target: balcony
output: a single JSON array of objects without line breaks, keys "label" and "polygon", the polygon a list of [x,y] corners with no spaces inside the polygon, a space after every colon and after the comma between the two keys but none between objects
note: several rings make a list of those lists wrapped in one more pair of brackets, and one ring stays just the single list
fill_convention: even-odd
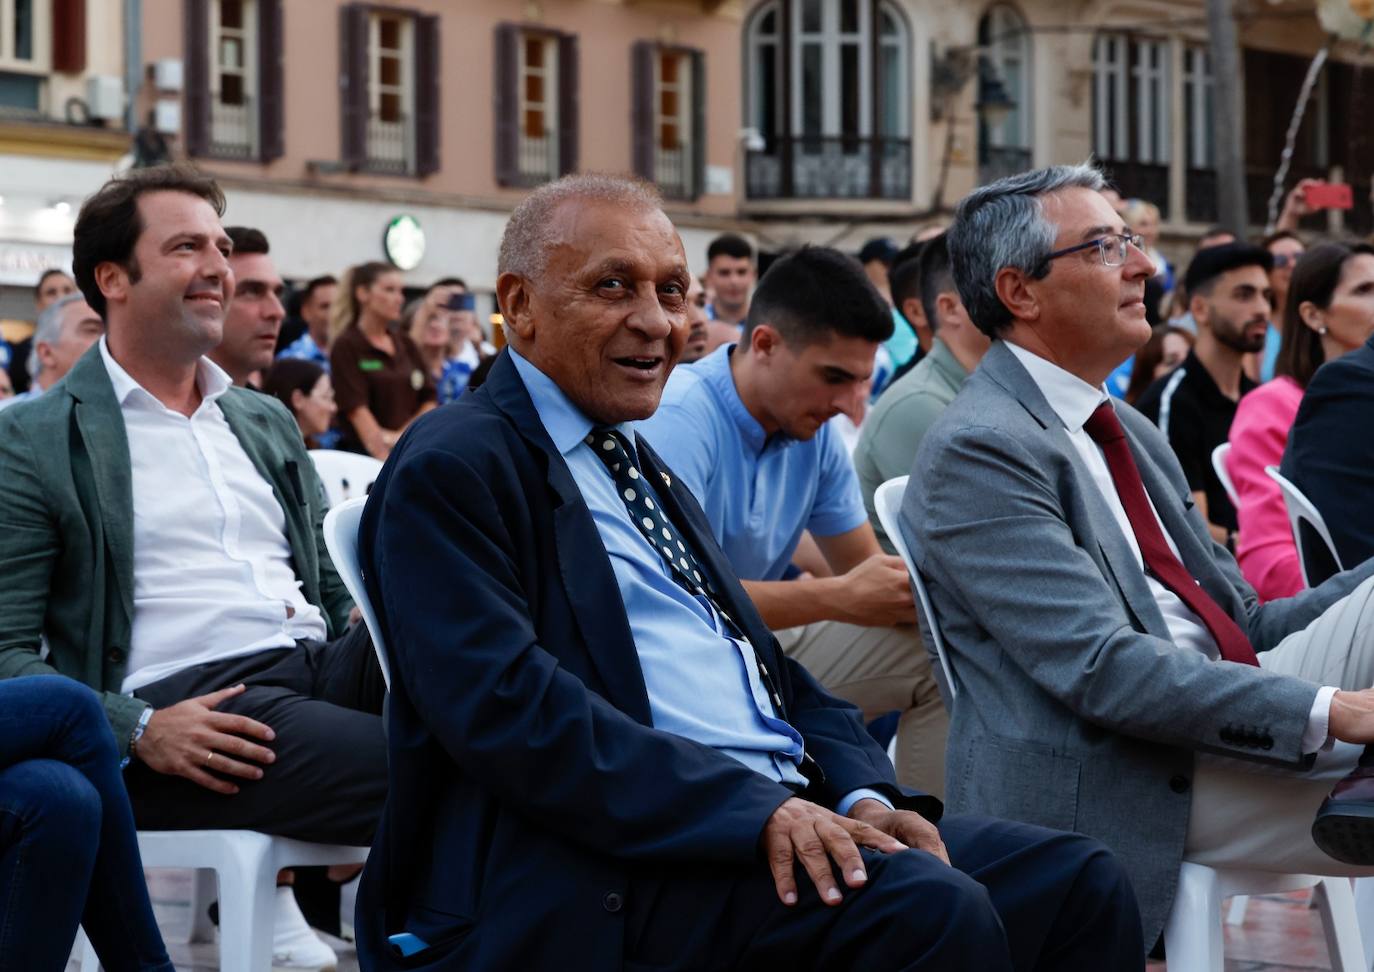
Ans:
[{"label": "balcony", "polygon": [[843,136],[805,136],[785,138],[776,136],[767,140],[763,149],[746,151],[746,196],[753,200],[790,199],[879,199],[909,201],[911,196],[911,140],[906,138]]},{"label": "balcony", "polygon": [[668,199],[691,199],[693,195],[692,176],[693,154],[689,146],[683,145],[673,149],[656,148],[654,154],[654,180]]},{"label": "balcony", "polygon": [[212,96],[211,105],[209,154],[219,158],[241,160],[249,160],[255,158],[255,117],[252,105],[252,99],[245,97],[237,104],[227,104]]},{"label": "balcony", "polygon": [[413,157],[411,123],[410,116],[400,115],[395,121],[385,120],[373,113],[368,116],[366,131],[366,159],[364,167],[367,172],[391,175],[406,175],[411,173]]}]

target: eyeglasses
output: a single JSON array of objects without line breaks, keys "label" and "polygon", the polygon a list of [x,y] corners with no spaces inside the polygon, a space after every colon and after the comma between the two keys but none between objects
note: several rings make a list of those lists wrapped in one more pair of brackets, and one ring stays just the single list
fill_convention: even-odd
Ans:
[{"label": "eyeglasses", "polygon": [[1273,267],[1276,269],[1282,269],[1296,264],[1299,258],[1303,254],[1300,253],[1296,254],[1273,254]]},{"label": "eyeglasses", "polygon": [[1133,246],[1143,252],[1143,237],[1136,233],[1107,235],[1073,246],[1052,252],[1045,257],[1041,264],[1042,272],[1048,272],[1048,263],[1057,258],[1094,247],[1098,248],[1103,266],[1114,267],[1123,265],[1127,259],[1129,246]]}]

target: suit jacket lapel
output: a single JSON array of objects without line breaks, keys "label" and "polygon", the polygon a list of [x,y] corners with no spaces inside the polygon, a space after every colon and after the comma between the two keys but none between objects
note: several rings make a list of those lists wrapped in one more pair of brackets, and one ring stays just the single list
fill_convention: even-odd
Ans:
[{"label": "suit jacket lapel", "polygon": [[[120,592],[124,611],[131,622],[134,589],[133,580],[133,520],[130,452],[122,413],[98,347],[93,347],[72,368],[61,386],[75,401],[73,413],[81,438],[98,500],[101,530]],[[73,455],[74,465],[80,459]]]},{"label": "suit jacket lapel", "polygon": [[637,652],[614,572],[591,513],[566,463],[553,445],[509,355],[503,353],[493,366],[482,388],[545,463],[548,487],[557,500],[553,509],[554,541],[560,576],[590,658],[612,703],[644,725],[652,725],[652,716]]}]

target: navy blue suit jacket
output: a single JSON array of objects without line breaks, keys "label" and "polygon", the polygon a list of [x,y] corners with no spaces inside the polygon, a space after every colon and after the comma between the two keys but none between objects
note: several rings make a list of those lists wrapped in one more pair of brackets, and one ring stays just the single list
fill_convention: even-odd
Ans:
[{"label": "navy blue suit jacket", "polygon": [[1374,337],[1365,345],[1319,368],[1307,387],[1289,437],[1280,471],[1298,487],[1319,510],[1330,532],[1344,568],[1356,567],[1374,554],[1374,474],[1374,356]]},{"label": "navy blue suit jacket", "polygon": [[[722,870],[765,867],[757,844],[766,819],[792,792],[709,747],[654,729],[638,657],[610,561],[575,480],[548,437],[508,354],[500,357],[481,389],[420,419],[402,438],[370,494],[360,530],[360,552],[370,599],[378,609],[393,673],[388,716],[390,792],[358,898],[358,952],[363,969],[621,969],[626,895],[649,880],[670,880],[675,866],[710,864]],[[690,539],[723,602],[778,674],[787,717],[827,776],[807,797],[830,804],[854,788],[872,787],[899,805],[938,819],[939,801],[898,789],[886,755],[867,735],[856,709],[824,692],[803,669],[786,660],[729,567],[695,501],[640,439],[641,465],[658,490],[669,516]],[[391,953],[387,937],[412,931],[432,947],[404,962]]]}]

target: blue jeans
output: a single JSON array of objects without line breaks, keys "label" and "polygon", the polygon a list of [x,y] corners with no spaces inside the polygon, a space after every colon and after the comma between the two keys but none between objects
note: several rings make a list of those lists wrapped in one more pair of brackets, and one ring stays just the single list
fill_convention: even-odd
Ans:
[{"label": "blue jeans", "polygon": [[74,680],[59,676],[29,676],[0,681],[0,967],[44,972],[64,969],[79,924],[83,925],[107,972],[173,972],[153,916],[139,857],[134,820],[119,769],[118,752],[97,694]]}]

